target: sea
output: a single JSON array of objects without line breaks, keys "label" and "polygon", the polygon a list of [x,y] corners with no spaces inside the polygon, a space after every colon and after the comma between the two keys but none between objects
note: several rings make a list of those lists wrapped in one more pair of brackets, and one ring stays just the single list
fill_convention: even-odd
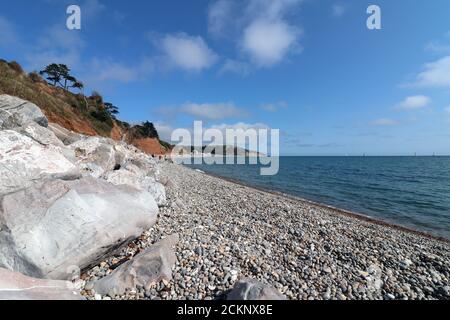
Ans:
[{"label": "sea", "polygon": [[280,166],[278,174],[273,176],[260,176],[260,166],[247,164],[243,165],[210,165],[202,164],[189,166],[214,175],[234,180],[247,185],[288,194],[357,213],[380,220],[450,239],[450,157],[445,156],[363,157],[303,157],[288,156],[280,158]]}]

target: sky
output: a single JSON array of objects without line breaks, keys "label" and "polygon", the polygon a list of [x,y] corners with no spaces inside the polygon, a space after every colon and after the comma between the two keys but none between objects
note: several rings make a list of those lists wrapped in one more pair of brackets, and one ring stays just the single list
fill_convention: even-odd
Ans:
[{"label": "sky", "polygon": [[[178,1],[54,0],[16,0],[2,6],[0,13],[0,58],[17,61],[28,71],[41,70],[49,63],[64,63],[70,67],[74,75],[85,83],[87,93],[95,89],[120,108],[119,118],[134,124],[147,120],[154,122],[162,138],[168,140],[174,128],[191,128],[194,120],[202,120],[205,128],[271,128],[280,130],[280,152],[284,155],[411,155],[450,154],[450,1],[389,0],[214,0]],[[66,29],[67,8],[72,3],[81,7],[81,30]],[[381,10],[381,30],[369,30],[366,25],[368,5],[378,5]]]}]

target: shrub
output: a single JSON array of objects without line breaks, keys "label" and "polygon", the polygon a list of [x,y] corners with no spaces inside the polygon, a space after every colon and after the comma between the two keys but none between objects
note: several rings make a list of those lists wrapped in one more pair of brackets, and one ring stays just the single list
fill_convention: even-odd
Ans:
[{"label": "shrub", "polygon": [[96,91],[93,91],[90,97],[88,97],[98,105],[103,105],[103,98],[101,94]]},{"label": "shrub", "polygon": [[29,72],[29,77],[32,82],[36,83],[40,83],[44,82],[43,78],[35,71],[30,73]]},{"label": "shrub", "polygon": [[173,145],[165,141],[159,139],[159,142],[161,145],[162,146],[167,150],[169,150],[173,148]]},{"label": "shrub", "polygon": [[111,118],[109,114],[106,110],[103,109],[103,110],[92,111],[91,114],[91,116],[100,121],[105,122],[109,120],[110,122]]},{"label": "shrub", "polygon": [[19,63],[16,62],[16,61],[12,61],[8,63],[9,67],[15,71],[19,73],[24,73],[23,69],[22,68]]}]

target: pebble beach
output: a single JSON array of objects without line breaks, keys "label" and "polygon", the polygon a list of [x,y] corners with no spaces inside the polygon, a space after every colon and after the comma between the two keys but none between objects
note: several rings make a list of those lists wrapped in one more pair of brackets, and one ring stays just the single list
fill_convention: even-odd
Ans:
[{"label": "pebble beach", "polygon": [[[168,204],[160,210],[158,222],[119,253],[82,274],[80,284],[83,295],[89,299],[103,300],[120,299],[160,299],[164,300],[223,299],[239,279],[252,278],[273,286],[289,299],[335,299],[339,300],[358,299],[450,299],[450,245],[448,240],[435,238],[346,214],[338,210],[295,198],[276,194],[241,185],[182,166],[166,162],[161,166],[162,178],[166,187]],[[180,237],[176,249],[177,261],[173,269],[172,281],[163,280],[150,288],[136,287],[119,296],[112,293],[103,296],[95,293],[93,286],[94,282],[111,273],[114,268],[156,242],[176,232]]]}]

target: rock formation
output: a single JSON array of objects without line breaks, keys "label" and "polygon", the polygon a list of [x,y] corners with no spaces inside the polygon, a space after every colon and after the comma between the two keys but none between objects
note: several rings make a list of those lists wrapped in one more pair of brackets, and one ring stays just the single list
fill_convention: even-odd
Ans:
[{"label": "rock formation", "polygon": [[107,138],[89,137],[74,133],[56,124],[48,124],[48,120],[37,106],[29,102],[6,95],[0,95],[0,201],[0,267],[35,277],[53,279],[66,279],[74,268],[83,269],[93,265],[128,241],[137,237],[156,222],[159,206],[165,203],[165,187],[157,182],[159,169],[156,161],[133,146]]},{"label": "rock formation", "polygon": [[131,260],[123,264],[112,272],[111,274],[100,280],[94,286],[95,292],[105,295],[108,294],[113,296],[125,293],[126,289],[133,289],[140,285],[146,289],[164,279],[168,281],[172,279],[172,268],[177,260],[173,248],[178,241],[178,234],[169,236],[145,251],[137,255]]}]

